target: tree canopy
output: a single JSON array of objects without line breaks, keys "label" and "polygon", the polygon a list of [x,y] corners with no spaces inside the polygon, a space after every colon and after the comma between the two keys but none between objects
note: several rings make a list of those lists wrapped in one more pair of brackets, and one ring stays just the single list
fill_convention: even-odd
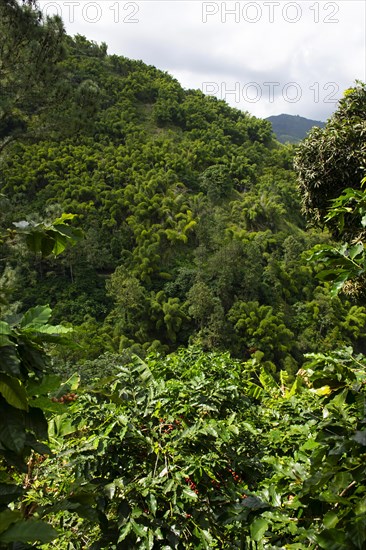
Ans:
[{"label": "tree canopy", "polygon": [[[295,160],[295,164],[299,177],[299,183],[303,209],[307,217],[316,223],[323,224],[332,200],[337,198],[345,188],[360,189],[362,180],[366,174],[366,87],[364,83],[358,82],[354,87],[345,91],[344,96],[340,101],[337,110],[331,117],[323,129],[314,128],[306,139],[300,145]],[[358,229],[351,224],[347,224],[341,232],[349,238],[354,237]],[[337,238],[339,235],[338,226],[330,221],[327,225]]]},{"label": "tree canopy", "polygon": [[[43,17],[32,1],[20,3],[15,0],[4,0],[0,5],[0,85],[1,89],[0,106],[0,145],[1,149],[14,138],[27,135],[29,137],[36,132],[40,135],[42,126],[37,119],[42,116],[45,108],[54,102],[59,76],[58,63],[64,56],[64,28],[60,17]],[[35,121],[38,121],[38,129],[35,128]],[[47,122],[43,118],[43,125]]]}]

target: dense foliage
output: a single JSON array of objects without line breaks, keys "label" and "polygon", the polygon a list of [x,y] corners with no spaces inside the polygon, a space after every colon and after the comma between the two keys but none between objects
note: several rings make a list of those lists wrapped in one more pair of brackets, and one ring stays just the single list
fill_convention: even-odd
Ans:
[{"label": "dense foliage", "polygon": [[164,358],[152,355],[145,363],[136,358],[126,367],[119,366],[117,358],[108,357],[108,367],[114,366],[114,373],[78,391],[76,402],[66,385],[57,396],[65,411],[53,417],[50,423],[50,440],[57,453],[54,457],[35,459],[32,482],[26,497],[27,506],[36,505],[35,515],[43,520],[51,518],[60,535],[49,547],[66,548],[176,549],[193,548],[290,548],[363,549],[366,541],[365,390],[365,358],[353,355],[351,348],[332,354],[313,354],[292,384],[283,371],[277,384],[267,366],[259,367],[260,353],[245,363],[234,361],[226,354],[203,353],[193,348]]},{"label": "dense foliage", "polygon": [[63,42],[64,36],[63,24],[58,17],[48,17],[44,20],[38,10],[33,7],[33,0],[25,1],[22,6],[15,0],[3,0],[0,4],[0,86],[1,90],[0,101],[0,151],[14,139],[35,137],[44,134],[45,121],[43,114],[45,106],[54,105],[60,75],[57,64],[62,58],[64,54]]},{"label": "dense foliage", "polygon": [[[305,230],[292,166],[293,148],[276,143],[267,123],[193,90],[184,91],[172,77],[140,62],[107,55],[107,49],[80,37],[65,36],[60,19],[43,18],[34,1],[5,0],[1,5],[0,82],[5,91],[0,104],[1,176],[0,410],[0,548],[118,549],[222,548],[362,550],[366,546],[365,389],[365,359],[364,254],[365,195],[359,178],[364,176],[364,84],[350,89],[325,129],[312,132],[299,149],[296,160],[304,203],[310,215],[330,226],[332,233],[354,241],[336,245],[327,234]],[[333,158],[344,176],[334,189]],[[350,299],[338,294],[341,289],[349,290]]]},{"label": "dense foliage", "polygon": [[[366,85],[358,82],[356,86],[345,91],[344,96],[340,101],[338,108],[329,120],[324,129],[314,128],[308,138],[300,145],[295,162],[297,167],[304,211],[314,222],[323,224],[332,199],[337,199],[345,188],[360,189],[362,180],[366,174]],[[345,235],[349,238],[353,238],[358,235],[359,226],[350,223],[338,232],[338,225],[329,220],[327,225],[337,237]]]},{"label": "dense foliage", "polygon": [[[65,336],[71,329],[50,324],[51,310],[48,306],[38,306],[30,309],[21,315],[14,314],[8,301],[6,293],[1,289],[0,297],[2,309],[6,312],[4,320],[0,320],[0,343],[1,361],[0,384],[0,408],[1,412],[0,427],[0,543],[23,542],[50,541],[58,534],[48,523],[32,518],[34,510],[26,504],[24,496],[32,483],[32,471],[36,454],[52,453],[48,445],[48,412],[57,412],[48,399],[48,394],[53,385],[59,386],[60,382],[58,378],[47,375],[50,359],[46,352],[46,347],[51,344],[66,344]],[[43,256],[60,254],[69,243],[74,244],[80,237],[80,230],[72,228],[69,224],[74,215],[64,215],[52,224],[28,224],[24,222],[17,224],[19,232],[13,231],[3,236],[4,242],[19,237],[25,241],[29,249]]]},{"label": "dense foliage", "polygon": [[99,46],[78,36],[63,38],[64,58],[57,65],[60,83],[54,94],[65,89],[69,92],[56,110],[44,105],[39,124],[48,129],[43,140],[28,137],[8,147],[2,159],[1,187],[5,195],[3,228],[22,218],[33,222],[52,218],[64,211],[75,213],[85,235],[85,241],[56,261],[26,254],[8,259],[8,269],[17,270],[18,277],[13,286],[13,300],[25,309],[39,303],[51,303],[56,322],[66,319],[78,327],[74,337],[79,347],[61,355],[62,363],[93,359],[106,352],[119,353],[129,358],[132,352],[142,357],[154,350],[170,352],[182,345],[196,343],[208,349],[230,350],[235,357],[248,358],[252,349],[260,349],[267,359],[293,373],[303,363],[303,354],[345,343],[364,349],[364,310],[340,298],[332,299],[327,289],[319,287],[309,264],[301,253],[328,237],[305,229],[292,166],[293,148],[275,142],[269,124],[195,90],[184,90],[171,76],[141,62],[107,54],[105,45]]}]

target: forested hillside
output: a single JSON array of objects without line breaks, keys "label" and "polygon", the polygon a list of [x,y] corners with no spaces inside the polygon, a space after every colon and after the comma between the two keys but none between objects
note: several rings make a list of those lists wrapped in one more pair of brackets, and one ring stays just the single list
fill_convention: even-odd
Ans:
[{"label": "forested hillside", "polygon": [[93,358],[106,351],[121,353],[135,352],[142,356],[153,349],[167,352],[189,343],[198,343],[206,349],[228,349],[238,358],[247,358],[257,348],[269,360],[293,373],[303,361],[302,353],[353,341],[362,350],[365,312],[340,299],[331,299],[326,289],[319,287],[312,270],[301,254],[326,237],[319,233],[306,231],[292,167],[293,150],[276,143],[269,124],[194,90],[185,91],[171,76],[140,62],[106,54],[106,49],[79,36],[66,39],[64,60],[59,64],[58,100],[33,117],[31,124],[43,128],[8,147],[2,159],[3,227],[10,227],[13,221],[51,219],[65,212],[76,214],[86,238],[57,262],[20,252],[9,264],[18,274],[12,298],[24,309],[38,303],[51,303],[56,321],[66,320],[76,326],[75,338],[82,347],[71,353],[71,360]]},{"label": "forested hillside", "polygon": [[360,82],[345,92],[336,112],[323,129],[314,129],[298,147],[277,142],[268,123],[194,90],[184,90],[174,78],[154,67],[108,53],[106,44],[98,45],[81,36],[66,36],[60,18],[43,18],[35,0],[4,0],[0,5],[0,186],[1,192],[0,253],[0,549],[19,550],[30,548],[68,550],[244,549],[248,550],[293,549],[364,550],[366,542],[365,392],[366,382],[365,234],[366,86]]}]

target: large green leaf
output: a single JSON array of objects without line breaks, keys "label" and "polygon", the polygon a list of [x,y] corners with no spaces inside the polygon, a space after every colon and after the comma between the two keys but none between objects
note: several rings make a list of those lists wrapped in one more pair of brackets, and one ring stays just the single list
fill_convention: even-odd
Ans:
[{"label": "large green leaf", "polygon": [[330,529],[327,529],[318,535],[317,535],[316,539],[320,547],[326,550],[350,550],[349,546],[345,540],[345,534],[340,530],[334,528]]},{"label": "large green leaf", "polygon": [[50,412],[58,414],[62,414],[65,410],[65,405],[61,403],[53,402],[49,397],[43,396],[38,397],[30,399],[30,406],[38,408],[45,412]]},{"label": "large green leaf", "polygon": [[15,345],[15,343],[11,341],[9,337],[5,334],[1,334],[0,332],[0,347],[13,346]]},{"label": "large green leaf", "polygon": [[53,232],[54,240],[54,245],[52,249],[52,253],[56,256],[60,254],[66,249],[68,241],[66,237],[59,233]]},{"label": "large green leaf", "polygon": [[339,520],[338,516],[335,511],[330,511],[326,513],[323,519],[323,523],[324,525],[327,529],[334,528],[337,524]]},{"label": "large green leaf", "polygon": [[7,543],[15,542],[28,543],[38,542],[45,544],[50,542],[58,537],[58,532],[50,525],[42,521],[32,519],[28,520],[22,520],[12,525],[4,532],[0,534],[0,542]]},{"label": "large green leaf", "polygon": [[19,324],[22,329],[32,327],[39,325],[43,325],[47,324],[50,318],[52,311],[48,304],[43,306],[37,306],[28,310],[23,316]]},{"label": "large green leaf", "polygon": [[144,538],[145,536],[145,531],[143,527],[138,524],[135,520],[131,518],[130,521],[132,528],[135,533],[138,537]]},{"label": "large green leaf", "polygon": [[0,533],[2,533],[7,530],[10,526],[12,524],[20,520],[22,516],[20,512],[11,510],[9,509],[3,510],[5,511],[0,512]]},{"label": "large green leaf", "polygon": [[26,235],[26,242],[28,249],[36,254],[40,253],[44,256],[48,256],[52,251],[54,244],[54,240],[47,235],[44,231],[38,231],[34,230]]},{"label": "large green leaf", "polygon": [[11,344],[10,346],[5,346],[1,348],[1,363],[0,365],[1,371],[16,377],[21,377],[20,365],[20,361],[15,344]]},{"label": "large green leaf", "polygon": [[12,332],[12,330],[8,323],[4,322],[5,321],[0,321],[0,347],[9,346],[14,345],[14,344],[9,338]]},{"label": "large green leaf", "polygon": [[43,326],[37,327],[37,332],[38,332],[43,335],[56,335],[65,334],[69,333],[73,331],[72,327],[66,327],[62,325],[45,325],[47,326]]},{"label": "large green leaf", "polygon": [[366,446],[366,428],[365,430],[359,431],[357,431],[354,437],[354,440],[358,443],[363,446]]},{"label": "large green leaf", "polygon": [[263,387],[268,393],[273,394],[273,393],[278,391],[279,389],[278,385],[273,377],[265,368],[261,368],[259,379]]},{"label": "large green leaf", "polygon": [[36,407],[30,407],[28,412],[25,416],[25,427],[36,435],[36,437],[43,440],[47,440],[48,434],[48,423],[45,417],[43,412],[40,408]]},{"label": "large green leaf", "polygon": [[351,278],[351,276],[349,272],[342,272],[336,279],[332,284],[330,292],[332,297],[335,297],[343,287],[346,281]]},{"label": "large green leaf", "polygon": [[353,260],[363,252],[364,248],[363,243],[359,242],[351,247],[348,251],[350,259]]},{"label": "large green leaf", "polygon": [[0,374],[0,392],[8,403],[13,406],[19,409],[28,411],[28,400],[26,391],[22,383],[19,379],[8,376],[4,374]]},{"label": "large green leaf", "polygon": [[16,500],[23,494],[24,490],[21,486],[10,483],[0,483],[0,505],[8,504]]},{"label": "large green leaf", "polygon": [[17,229],[17,233],[25,235],[27,245],[30,251],[43,256],[48,256],[52,253],[56,256],[63,252],[68,243],[73,244],[82,238],[83,234],[81,229],[72,227],[63,222],[73,219],[74,215],[67,214],[55,220],[54,224],[48,224],[22,221],[12,223]]},{"label": "large green leaf", "polygon": [[356,521],[350,526],[349,530],[349,534],[348,536],[357,549],[364,550],[366,546],[366,521],[365,517],[361,517],[356,519]]},{"label": "large green leaf", "polygon": [[149,508],[154,517],[155,516],[157,508],[157,500],[154,494],[151,493],[149,496]]},{"label": "large green leaf", "polygon": [[[73,220],[76,216],[77,218],[77,214],[71,213],[64,213],[66,212],[62,213],[60,217],[55,219],[53,223],[54,226],[58,228],[59,225],[64,226],[64,222],[67,220]],[[68,227],[70,226],[65,226]]]},{"label": "large green leaf", "polygon": [[37,453],[41,455],[49,454],[50,456],[51,452],[51,451],[49,447],[44,443],[43,443],[36,438],[33,433],[27,433],[26,438],[26,446],[32,449]]},{"label": "large green leaf", "polygon": [[251,536],[254,541],[258,542],[262,541],[264,535],[268,528],[268,522],[266,519],[259,517],[260,518],[256,518],[250,526],[250,530]]},{"label": "large green leaf", "polygon": [[4,322],[5,321],[0,321],[0,335],[10,335],[11,333],[11,328],[8,323]]},{"label": "large green leaf", "polygon": [[24,412],[18,409],[12,407],[4,402],[1,408],[0,415],[0,442],[3,447],[20,455],[24,447],[26,439],[26,434],[24,426]]},{"label": "large green leaf", "polygon": [[66,414],[62,414],[54,417],[50,420],[49,425],[49,438],[56,438],[60,437],[61,438],[76,431],[76,428],[72,425],[72,421],[70,419]]},{"label": "large green leaf", "polygon": [[127,523],[119,533],[118,543],[120,543],[128,536],[132,529],[132,523],[130,522],[128,523]]},{"label": "large green leaf", "polygon": [[32,380],[27,383],[27,393],[29,397],[46,395],[50,392],[52,392],[60,387],[61,384],[60,377],[54,374],[46,375],[40,380],[36,381]]}]

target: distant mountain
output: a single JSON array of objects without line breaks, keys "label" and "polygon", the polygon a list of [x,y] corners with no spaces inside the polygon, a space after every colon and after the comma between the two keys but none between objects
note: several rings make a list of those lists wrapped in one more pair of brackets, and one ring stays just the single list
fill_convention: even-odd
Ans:
[{"label": "distant mountain", "polygon": [[288,142],[295,143],[301,141],[312,127],[317,126],[321,128],[325,126],[325,122],[313,120],[296,115],[281,114],[277,116],[271,116],[265,119],[272,123],[273,130],[278,140],[282,143]]}]

